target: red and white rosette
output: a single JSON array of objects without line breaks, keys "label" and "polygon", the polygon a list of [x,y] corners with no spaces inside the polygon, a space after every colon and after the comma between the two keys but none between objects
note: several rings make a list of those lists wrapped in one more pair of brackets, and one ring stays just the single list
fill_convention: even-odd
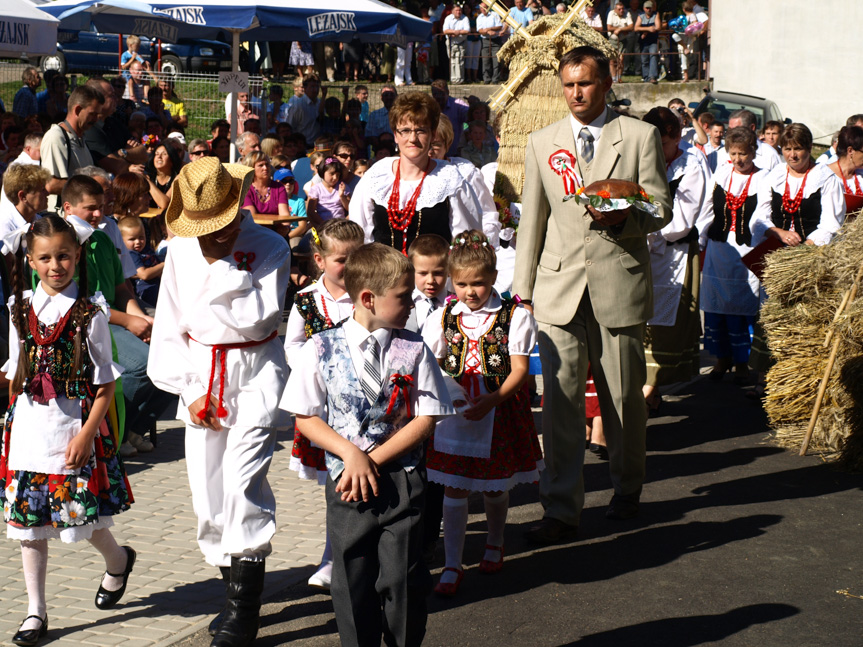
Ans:
[{"label": "red and white rosette", "polygon": [[548,163],[552,170],[557,174],[562,177],[564,186],[564,192],[566,196],[572,196],[576,194],[576,189],[581,185],[576,170],[576,160],[572,153],[564,149],[560,149],[552,154],[549,158]]}]

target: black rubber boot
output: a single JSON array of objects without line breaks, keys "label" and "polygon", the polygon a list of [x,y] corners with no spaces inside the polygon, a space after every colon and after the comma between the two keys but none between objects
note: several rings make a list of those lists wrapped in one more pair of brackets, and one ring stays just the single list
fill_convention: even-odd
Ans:
[{"label": "black rubber boot", "polygon": [[[208,631],[211,636],[215,636],[224,619],[225,613],[226,613],[227,603],[218,614],[217,614],[208,626]],[[220,572],[225,585],[226,597],[227,598],[228,589],[230,582],[230,567],[219,567]]]},{"label": "black rubber boot", "polygon": [[232,558],[225,616],[218,631],[211,642],[211,647],[246,647],[252,643],[257,636],[265,569],[265,561],[253,562]]}]

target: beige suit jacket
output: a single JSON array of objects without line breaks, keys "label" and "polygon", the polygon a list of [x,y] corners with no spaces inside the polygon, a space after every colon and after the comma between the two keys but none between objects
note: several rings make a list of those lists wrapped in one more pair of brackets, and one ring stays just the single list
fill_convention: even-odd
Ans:
[{"label": "beige suit jacket", "polygon": [[671,200],[659,134],[654,126],[607,110],[606,121],[596,146],[594,158],[584,179],[584,186],[601,179],[614,178],[637,182],[661,206],[656,218],[634,208],[622,223],[610,229],[596,224],[584,207],[572,200],[566,202],[563,180],[550,166],[549,157],[562,148],[576,156],[575,143],[569,117],[532,134],[527,143],[522,209],[517,242],[513,293],[533,301],[535,317],[540,322],[563,326],[571,321],[587,288],[596,320],[604,327],[616,328],[645,323],[653,314],[649,251],[645,234],[660,229],[672,219]]}]

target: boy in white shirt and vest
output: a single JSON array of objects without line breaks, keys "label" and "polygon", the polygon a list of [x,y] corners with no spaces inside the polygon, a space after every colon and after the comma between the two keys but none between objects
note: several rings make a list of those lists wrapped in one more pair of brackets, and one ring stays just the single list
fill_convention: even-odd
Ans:
[{"label": "boy in white shirt and vest", "polygon": [[430,577],[422,558],[422,518],[426,481],[422,442],[431,435],[436,417],[454,414],[441,373],[431,353],[417,334],[403,330],[412,309],[413,269],[406,257],[392,248],[373,242],[350,254],[345,267],[345,283],[355,307],[354,315],[341,325],[316,334],[304,345],[285,391],[282,407],[296,414],[298,429],[313,443],[325,449],[329,475],[326,487],[327,515],[334,555],[331,593],[342,646],[386,644],[402,647],[421,645],[427,620],[426,598],[431,589]]}]

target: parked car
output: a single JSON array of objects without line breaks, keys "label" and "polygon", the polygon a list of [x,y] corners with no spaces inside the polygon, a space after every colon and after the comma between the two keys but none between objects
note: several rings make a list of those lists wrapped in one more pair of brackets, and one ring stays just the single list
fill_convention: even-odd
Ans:
[{"label": "parked car", "polygon": [[700,102],[694,102],[689,104],[696,118],[704,112],[710,112],[722,123],[727,124],[730,114],[735,111],[741,109],[750,110],[755,116],[760,130],[766,121],[777,121],[783,123],[791,123],[790,119],[784,118],[777,104],[770,100],[760,97],[737,93],[713,91],[708,93]]},{"label": "parked car", "polygon": [[[126,50],[125,35],[100,33],[92,23],[89,31],[79,31],[58,30],[57,54],[41,57],[39,65],[43,72],[53,68],[63,74],[70,72],[97,72],[118,69],[121,54]],[[139,51],[144,59],[150,61],[152,69],[171,74],[187,72],[215,72],[231,69],[231,47],[221,41],[180,39],[177,43],[163,42],[161,48],[161,62],[158,66],[157,42],[142,36]]]}]

